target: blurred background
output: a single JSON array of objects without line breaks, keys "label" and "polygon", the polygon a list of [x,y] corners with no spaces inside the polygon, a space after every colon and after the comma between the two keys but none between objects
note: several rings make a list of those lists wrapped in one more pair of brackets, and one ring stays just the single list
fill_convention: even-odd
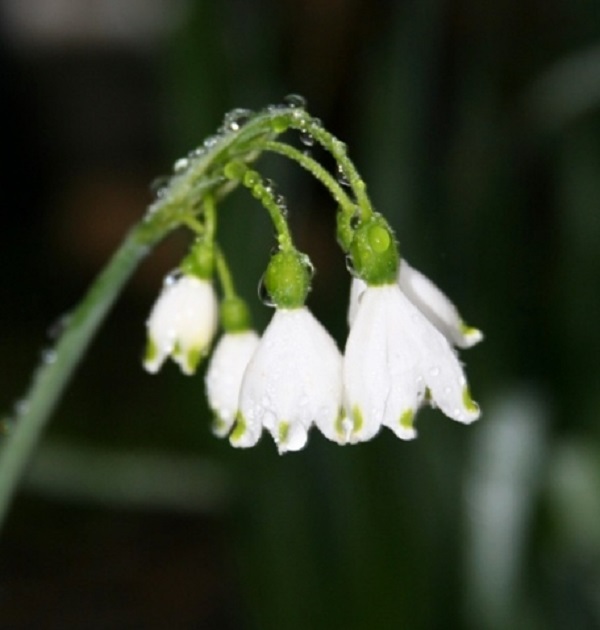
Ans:
[{"label": "blurred background", "polygon": [[[211,435],[201,375],[186,379],[170,364],[154,377],[140,368],[147,315],[165,275],[185,251],[187,235],[173,234],[143,263],[94,342],[55,415],[27,475],[0,540],[0,628],[12,628],[387,629],[580,629],[600,627],[600,372],[598,368],[600,296],[600,6],[596,0],[406,0],[400,1],[330,0],[0,0],[0,40],[2,149],[0,405],[9,413],[26,388],[32,368],[60,330],[61,317],[70,310],[152,198],[151,182],[218,127],[225,112],[234,107],[262,108],[294,91],[307,97],[309,110],[347,143],[376,204],[396,229],[404,256],[455,299],[467,321],[486,332],[485,343],[462,354],[474,396],[483,408],[483,419],[468,429],[429,409],[418,414],[419,440],[404,444],[386,430],[370,443],[340,449],[314,432],[305,451],[280,457],[267,437],[251,451],[237,451]],[[288,198],[296,238],[318,267],[309,305],[344,347],[348,276],[334,239],[334,203],[303,171],[278,159],[260,162]],[[255,295],[273,240],[265,214],[248,194],[238,190],[223,208],[220,230],[242,294],[252,302],[256,323],[262,328],[271,314]]]}]

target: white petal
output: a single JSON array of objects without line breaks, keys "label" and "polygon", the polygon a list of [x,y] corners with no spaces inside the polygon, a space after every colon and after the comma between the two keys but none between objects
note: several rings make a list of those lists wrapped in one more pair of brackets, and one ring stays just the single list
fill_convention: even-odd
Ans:
[{"label": "white petal", "polygon": [[411,439],[417,436],[413,424],[414,416],[428,388],[433,402],[448,416],[458,421],[468,423],[478,418],[479,410],[470,398],[461,366],[447,339],[429,322],[395,284],[378,287],[370,287],[365,290],[348,338],[344,362],[344,399],[346,410],[354,419],[353,429],[345,439],[350,442],[365,440],[373,436],[382,424],[390,428],[402,439]]},{"label": "white petal", "polygon": [[186,374],[194,373],[198,356],[206,352],[215,334],[218,321],[218,307],[216,297],[212,283],[190,276],[183,276],[164,288],[154,306],[147,323],[149,338],[154,346],[155,352],[146,357],[144,364],[148,371],[157,371],[166,357],[170,354]]},{"label": "white petal", "polygon": [[[345,409],[351,423],[351,429],[343,435],[340,429],[337,442],[343,443],[348,442],[353,443],[370,439],[379,431],[384,417],[386,403],[392,384],[386,361],[388,341],[388,318],[385,308],[381,308],[380,299],[381,293],[378,289],[367,289],[362,293],[360,306],[358,309],[346,343],[343,372]],[[349,428],[350,423],[346,422],[345,429]],[[327,435],[331,440],[336,436]]]},{"label": "white petal", "polygon": [[[398,281],[401,290],[408,298],[438,330],[444,334],[451,343],[461,348],[471,347],[483,339],[482,332],[465,324],[456,308],[448,298],[423,274],[409,265],[406,260],[402,258],[399,270]],[[350,298],[348,312],[348,322],[351,327],[361,298],[367,286],[365,282],[354,277],[351,284]]]},{"label": "white petal", "polygon": [[225,333],[218,342],[211,357],[205,379],[207,395],[210,406],[217,416],[213,429],[218,436],[222,437],[229,433],[238,412],[239,393],[244,372],[259,343],[259,337],[255,331],[249,330],[243,332]]},{"label": "white petal", "polygon": [[406,260],[402,259],[399,272],[398,281],[401,290],[408,298],[438,330],[444,334],[454,345],[463,348],[471,347],[483,339],[483,335],[480,331],[465,324],[455,307],[445,294],[423,274],[409,265]]},{"label": "white petal", "polygon": [[276,310],[245,372],[240,393],[240,416],[231,436],[232,445],[246,447],[258,442],[263,426],[271,433],[277,444],[280,452],[301,449],[306,442],[308,431],[313,422],[320,424],[333,424],[338,416],[341,405],[341,355],[335,343],[329,334],[313,316],[306,307],[290,310]]},{"label": "white petal", "polygon": [[[470,399],[463,370],[449,342],[421,313],[415,306],[401,291],[396,291],[393,299],[396,303],[394,310],[398,315],[395,334],[396,338],[394,346],[396,352],[402,352],[398,347],[405,346],[411,354],[410,360],[414,367],[416,377],[419,382],[415,387],[425,387],[429,390],[432,402],[447,416],[460,422],[467,423],[474,421],[479,415],[479,409]],[[391,399],[388,403],[390,407],[388,420],[400,418],[405,410],[404,401],[398,402]],[[417,391],[417,399],[420,403],[420,395]]]},{"label": "white petal", "polygon": [[347,316],[348,325],[351,327],[355,319],[360,300],[361,297],[367,287],[367,284],[359,278],[353,277],[351,283],[349,304]]}]

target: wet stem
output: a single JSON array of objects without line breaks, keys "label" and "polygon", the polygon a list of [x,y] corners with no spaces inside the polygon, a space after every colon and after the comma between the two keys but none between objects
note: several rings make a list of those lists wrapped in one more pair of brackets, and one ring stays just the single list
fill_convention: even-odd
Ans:
[{"label": "wet stem", "polygon": [[51,356],[51,361],[45,361],[36,371],[22,409],[4,440],[0,454],[0,527],[3,523],[17,485],[36,445],[61,394],[98,328],[123,287],[139,263],[162,234],[150,235],[146,225],[142,221],[129,235],[100,274],[69,319],[68,323]]}]

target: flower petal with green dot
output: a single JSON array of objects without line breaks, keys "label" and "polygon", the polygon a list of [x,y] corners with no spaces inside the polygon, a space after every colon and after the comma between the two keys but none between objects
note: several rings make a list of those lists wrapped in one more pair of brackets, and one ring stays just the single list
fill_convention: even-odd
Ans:
[{"label": "flower petal with green dot", "polygon": [[350,310],[351,326],[345,349],[343,373],[345,416],[334,425],[339,443],[353,443],[371,439],[383,425],[391,428],[402,440],[416,437],[414,415],[425,400],[438,407],[449,417],[459,422],[470,423],[479,416],[479,409],[470,396],[463,370],[449,341],[402,291],[397,281],[400,261],[397,245],[383,217],[375,215],[356,229],[349,250],[354,270],[363,283],[364,288],[354,285],[355,307]]},{"label": "flower petal with green dot", "polygon": [[183,373],[190,375],[194,373],[202,357],[206,355],[216,332],[218,317],[217,301],[212,282],[190,275],[184,275],[166,283],[153,308],[147,321],[148,339],[146,351],[143,363],[146,370],[152,373],[157,373],[168,355],[179,365]]},{"label": "flower petal with green dot", "polygon": [[248,308],[238,296],[223,300],[220,313],[224,331],[211,356],[205,378],[206,391],[209,404],[214,413],[213,432],[220,437],[227,436],[239,412],[239,395],[244,372],[259,343],[259,335],[250,326],[250,318]]},{"label": "flower petal with green dot", "polygon": [[342,400],[342,356],[331,336],[315,318],[304,304],[310,280],[306,257],[292,249],[279,252],[271,259],[264,278],[264,283],[276,309],[245,371],[241,387],[237,422],[230,436],[231,444],[240,447],[250,447],[256,444],[265,428],[271,433],[280,453],[299,450],[305,446],[311,425],[334,423],[339,414]]},{"label": "flower petal with green dot", "polygon": [[352,424],[340,433],[340,441],[355,442],[367,440],[374,436],[381,426],[388,426],[400,439],[413,439],[417,435],[413,424],[416,411],[426,399],[449,417],[466,425],[479,417],[479,408],[471,399],[462,367],[448,341],[402,292],[396,284],[367,287],[362,296],[346,345],[344,360],[344,404]]},{"label": "flower petal with green dot", "polygon": [[[450,299],[427,277],[413,267],[403,258],[400,263],[400,267],[398,275],[398,284],[403,293],[436,328],[455,346],[461,348],[469,348],[481,341],[484,334],[476,328],[467,325]],[[351,286],[350,299],[348,313],[348,321],[351,326],[354,319],[360,298],[367,286],[366,282],[354,277]]]},{"label": "flower petal with green dot", "polygon": [[306,307],[291,309],[277,309],[265,331],[258,346],[245,371],[241,387],[238,419],[230,438],[232,445],[240,447],[250,447],[256,444],[264,428],[270,432],[280,452],[301,450],[306,443],[309,430],[314,422],[320,426],[334,423],[339,414],[342,400],[342,356],[333,339]]}]

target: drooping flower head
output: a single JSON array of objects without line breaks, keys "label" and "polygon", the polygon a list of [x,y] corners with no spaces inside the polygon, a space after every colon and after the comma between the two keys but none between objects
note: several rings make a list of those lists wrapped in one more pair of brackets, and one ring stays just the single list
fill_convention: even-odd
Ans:
[{"label": "drooping flower head", "polygon": [[[343,373],[345,417],[329,430],[328,437],[342,443],[352,443],[370,439],[385,425],[403,439],[415,438],[414,417],[419,407],[426,401],[436,406],[449,417],[467,424],[479,417],[479,408],[471,399],[462,368],[447,338],[401,290],[397,281],[399,261],[396,244],[386,223],[377,215],[357,230],[351,247],[354,263],[364,283],[362,293],[356,295],[362,287],[355,285],[354,290],[356,301],[350,312],[352,323],[345,350]],[[433,286],[429,282],[428,291],[414,292],[419,298],[444,295],[429,288]],[[443,323],[449,312],[447,308],[439,319]]]},{"label": "drooping flower head", "polygon": [[216,296],[211,278],[212,266],[209,272],[206,268],[207,263],[196,248],[184,262],[180,272],[168,277],[147,321],[148,339],[143,365],[150,373],[156,373],[169,355],[178,364],[184,373],[190,375],[194,373],[202,357],[207,353],[216,332],[218,320],[218,309]]},{"label": "drooping flower head", "polygon": [[340,414],[342,385],[342,357],[333,339],[304,305],[310,279],[305,258],[296,251],[278,253],[272,258],[264,278],[265,285],[276,307],[275,312],[246,368],[241,385],[237,423],[229,439],[234,446],[252,447],[259,439],[264,428],[270,432],[280,452],[299,450],[305,445],[311,425],[332,424]]},{"label": "drooping flower head", "polygon": [[247,366],[259,343],[259,336],[250,326],[250,315],[244,302],[236,297],[223,299],[220,312],[224,333],[216,345],[210,360],[205,378],[207,396],[209,404],[215,415],[213,430],[217,436],[223,437],[228,434],[239,412],[239,396],[242,380]]}]

